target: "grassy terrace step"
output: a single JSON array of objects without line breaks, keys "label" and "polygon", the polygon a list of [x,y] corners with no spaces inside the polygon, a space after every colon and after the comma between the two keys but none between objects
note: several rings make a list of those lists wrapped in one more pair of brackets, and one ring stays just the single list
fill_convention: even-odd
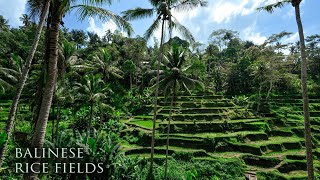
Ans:
[{"label": "grassy terrace step", "polygon": [[[220,152],[226,150],[220,145],[218,145],[222,142],[226,142],[231,139],[231,137],[227,137],[205,138],[201,138],[197,137],[189,138],[185,136],[177,136],[173,137],[170,137],[170,146],[174,146],[183,148],[200,149],[205,150],[208,152],[212,152],[216,151]],[[233,143],[228,143],[227,142],[226,147],[230,151],[238,151],[246,153],[257,154],[257,155],[261,154],[261,150],[260,147],[256,146],[250,146],[244,145],[240,143],[236,143],[232,144]],[[165,136],[159,137],[160,138],[156,138],[156,143],[155,143],[157,147],[166,145],[166,140],[167,140]],[[149,146],[149,144],[142,145],[141,143],[142,146]],[[236,141],[236,139],[234,136],[234,141]]]},{"label": "grassy terrace step", "polygon": [[[169,155],[175,154],[183,158],[184,155],[186,158],[197,157],[210,157],[210,156],[205,150],[191,149],[182,148],[178,147],[170,146],[168,152]],[[125,154],[127,155],[140,154],[149,154],[150,157],[150,154],[151,148],[149,147],[140,147],[136,148],[133,148],[125,150]],[[160,147],[155,147],[155,153],[158,154],[166,154],[166,147],[164,146]]]},{"label": "grassy terrace step", "polygon": [[279,164],[280,164],[281,160],[278,158],[272,157],[268,157],[252,155],[248,154],[250,155],[243,155],[242,154],[241,159],[243,159],[246,164],[247,165],[259,167],[266,168],[273,168]]},{"label": "grassy terrace step", "polygon": [[[275,95],[270,97],[273,98],[279,98],[284,99],[293,98],[297,99],[302,98],[301,94],[292,94],[288,95]],[[318,95],[311,95],[310,93],[309,98],[316,99],[320,99],[320,96]]]},{"label": "grassy terrace step", "polygon": [[292,131],[288,130],[283,130],[276,129],[272,130],[269,132],[268,133],[269,136],[275,136],[290,137],[294,135],[294,133]]},{"label": "grassy terrace step", "polygon": [[[198,120],[207,121],[221,120],[227,117],[227,115],[223,113],[203,113],[201,114],[172,114],[172,120],[175,121],[186,121],[191,120],[191,121],[195,120],[200,121]],[[163,120],[168,118],[169,116],[169,114],[165,114],[159,113],[157,117],[158,119],[162,119]]]},{"label": "grassy terrace step", "polygon": [[[200,95],[196,96],[178,96],[176,97],[177,101],[187,101],[191,100],[189,101],[196,100],[204,100],[208,99],[210,100],[223,99],[223,96],[221,95],[203,95],[199,96]],[[166,98],[162,96],[162,97],[157,98],[161,101],[165,101],[165,100],[169,101],[171,100],[171,96]]]},{"label": "grassy terrace step", "polygon": [[280,164],[282,165],[277,168],[278,169],[280,173],[288,173],[294,171],[303,170],[301,171],[306,171],[307,169],[306,160],[286,160]]},{"label": "grassy terrace step", "polygon": [[[310,111],[310,117],[320,117],[320,111]],[[303,115],[303,111],[295,111],[291,113],[289,114],[292,114]]]},{"label": "grassy terrace step", "polygon": [[277,137],[269,137],[269,140],[263,141],[250,141],[243,144],[244,143],[231,143],[234,145],[242,145],[249,146],[253,147],[260,148],[262,152],[266,153],[271,152],[283,151],[288,150],[297,149],[301,149],[302,147],[301,142],[305,141],[304,140],[303,138],[295,137],[286,138],[279,136]]},{"label": "grassy terrace step", "polygon": [[[240,132],[222,133],[205,133],[187,134],[183,134],[179,133],[175,134],[169,134],[170,138],[178,138],[195,139],[199,140],[210,139],[214,139],[218,141],[224,139],[237,138],[241,137],[239,138],[247,139],[251,141],[263,140],[267,140],[268,139],[268,135],[266,133],[259,131],[242,131]],[[166,137],[166,134],[161,134],[158,136],[162,137]]]},{"label": "grassy terrace step", "polygon": [[[206,107],[201,107],[203,108],[189,108],[181,109],[183,108],[177,109],[176,108],[175,113],[178,114],[192,114],[209,113],[221,113],[226,112],[235,108],[236,107],[214,107],[210,108]],[[164,114],[168,114],[170,113],[170,109],[162,109],[158,112]]]},{"label": "grassy terrace step", "polygon": [[[208,107],[233,107],[234,105],[233,103],[228,100],[221,100],[217,101],[207,101],[201,102],[183,101],[177,101],[176,104],[177,107],[187,108],[191,108]],[[169,107],[170,106],[170,102],[161,102],[160,101],[159,106],[165,106]]]},{"label": "grassy terrace step", "polygon": [[[134,120],[132,121],[124,123],[126,124],[133,127],[137,127],[147,130],[152,130],[153,125],[153,121],[149,120]],[[156,122],[156,130],[159,126],[160,121],[158,119]]]},{"label": "grassy terrace step", "polygon": [[[291,98],[287,99],[277,98],[273,98],[269,101],[273,102],[286,103],[298,103],[303,102],[303,99],[301,98]],[[309,98],[309,102],[312,103],[320,103],[320,98]]]},{"label": "grassy terrace step", "polygon": [[0,103],[0,107],[5,108],[11,108],[9,107],[13,104],[9,102],[5,102],[7,103]]},{"label": "grassy terrace step", "polygon": [[[263,131],[267,129],[268,129],[268,127],[266,123],[265,123],[263,119],[250,119],[246,120],[234,120],[230,121],[208,122],[177,122],[173,121],[170,126],[170,132],[175,133],[190,133],[209,132],[217,132],[238,131]],[[166,132],[167,123],[160,123],[159,126],[159,130],[163,132]]]},{"label": "grassy terrace step", "polygon": [[135,119],[146,120],[152,120],[153,118],[153,116],[149,115],[141,115],[137,116],[134,116]]}]

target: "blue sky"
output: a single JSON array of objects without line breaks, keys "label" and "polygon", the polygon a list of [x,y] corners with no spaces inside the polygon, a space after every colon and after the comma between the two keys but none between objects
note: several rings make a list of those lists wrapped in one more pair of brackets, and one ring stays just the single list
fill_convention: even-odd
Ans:
[{"label": "blue sky", "polygon": [[[277,9],[272,15],[265,12],[258,12],[255,8],[278,1],[276,0],[208,0],[208,7],[195,9],[187,12],[174,12],[174,16],[193,33],[197,41],[204,43],[208,43],[208,38],[212,31],[223,28],[235,30],[239,32],[242,39],[246,40],[250,40],[260,45],[265,39],[271,35],[285,30],[294,33],[282,41],[287,42],[293,42],[298,40],[297,27],[295,20],[294,8],[289,5],[281,9]],[[320,0],[303,0],[301,7],[303,24],[305,29],[305,35],[320,34],[320,15],[319,10],[320,4]],[[101,22],[96,19],[88,19],[80,23],[72,13],[67,14],[64,20],[66,28],[74,29],[82,29],[86,31],[93,31],[102,36],[106,30],[111,29],[113,32],[116,28],[113,22]],[[27,0],[0,0],[0,14],[9,20],[10,25],[14,27],[21,25],[19,18],[21,14],[26,13],[25,5]],[[117,0],[110,6],[104,7],[118,14],[127,9],[138,7],[151,7],[147,0]],[[142,20],[132,21],[132,25],[135,31],[135,35],[143,35],[146,30],[151,24],[154,18],[150,18]],[[155,34],[156,39],[160,37],[160,31]]]}]

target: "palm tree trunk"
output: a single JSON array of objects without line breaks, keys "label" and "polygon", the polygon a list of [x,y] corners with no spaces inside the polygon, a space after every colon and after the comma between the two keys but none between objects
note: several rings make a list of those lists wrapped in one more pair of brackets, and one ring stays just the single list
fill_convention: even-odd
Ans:
[{"label": "palm tree trunk", "polygon": [[45,43],[45,49],[44,60],[42,64],[40,76],[38,81],[37,84],[35,99],[33,113],[33,132],[34,132],[38,117],[41,105],[42,98],[43,94],[43,90],[45,85],[45,78],[48,67],[47,65],[48,65],[50,49],[49,50],[50,42],[49,43],[50,36],[50,26],[52,18],[51,17],[51,11],[52,6],[50,6],[49,9],[48,16],[46,24]]},{"label": "palm tree trunk", "polygon": [[[169,141],[169,137],[171,122],[173,106],[174,99],[175,97],[176,81],[174,82],[173,91],[173,97],[172,95],[171,103],[170,107],[171,107],[170,111],[168,125],[167,130],[167,134],[166,151],[166,156],[165,173],[165,179],[167,180],[168,164],[168,157]],[[170,14],[169,19],[169,42],[171,46],[172,43],[171,41],[172,37],[172,29],[173,31],[172,24],[172,18]]]},{"label": "palm tree trunk", "polygon": [[297,24],[299,32],[300,41],[301,61],[301,77],[302,89],[303,105],[304,115],[305,137],[305,143],[306,151],[307,163],[308,179],[310,180],[314,180],[314,170],[313,166],[312,147],[311,134],[310,119],[309,106],[309,102],[307,84],[307,63],[305,41],[302,23],[300,13],[300,4],[301,0],[293,0],[292,3],[295,9],[296,19]]},{"label": "palm tree trunk", "polygon": [[168,123],[167,130],[167,134],[166,151],[166,156],[165,173],[165,179],[167,179],[168,165],[168,156],[169,142],[169,138],[170,130],[172,115],[173,112],[172,112],[175,105],[175,101],[176,93],[176,82],[174,82],[173,91],[173,93],[170,106],[171,108],[170,110]]},{"label": "palm tree trunk", "polygon": [[157,64],[157,74],[156,85],[154,103],[154,110],[153,123],[152,132],[151,149],[150,164],[148,177],[150,178],[148,179],[153,179],[153,168],[154,154],[155,136],[155,130],[157,114],[158,97],[159,89],[160,71],[160,64],[163,58],[163,51],[164,33],[164,28],[165,18],[163,18],[162,21],[161,39],[160,44],[160,52]]},{"label": "palm tree trunk", "polygon": [[130,89],[132,89],[132,83],[133,85],[132,78],[132,73],[130,73]]},{"label": "palm tree trunk", "polygon": [[60,103],[57,103],[57,118],[55,132],[55,140],[57,140],[58,136],[58,131],[59,127],[60,117],[61,110]]},{"label": "palm tree trunk", "polygon": [[87,131],[86,144],[88,143],[88,139],[90,135],[90,130],[93,117],[93,102],[91,102],[90,107],[90,119],[87,125],[88,127],[87,126]]},{"label": "palm tree trunk", "polygon": [[269,99],[269,97],[271,93],[273,86],[273,82],[272,78],[271,78],[269,87],[266,98],[265,100],[268,101]]},{"label": "palm tree trunk", "polygon": [[52,123],[52,133],[51,131],[52,135],[51,140],[53,143],[54,137],[54,127],[55,113],[54,111],[55,107],[55,101],[53,98],[52,107],[52,118],[53,116]]},{"label": "palm tree trunk", "polygon": [[[48,67],[48,71],[47,80],[44,91],[40,110],[33,138],[32,137],[31,148],[37,150],[40,154],[44,143],[45,136],[48,119],[49,114],[53,96],[54,89],[56,84],[57,74],[58,47],[59,32],[59,28],[61,20],[61,17],[58,15],[54,17],[50,27],[50,50]],[[24,179],[37,179],[38,174],[30,172],[29,174],[24,174]],[[31,158],[28,160],[29,164],[36,163],[40,163],[41,159],[39,158]],[[38,171],[40,167],[39,166],[35,166],[36,171]]]},{"label": "palm tree trunk", "polygon": [[[14,120],[13,127],[13,140],[15,140],[15,135],[14,135],[16,132],[16,127],[18,120],[16,115]],[[15,113],[18,114],[20,108],[19,107],[19,103],[17,106],[17,109]]]},{"label": "palm tree trunk", "polygon": [[50,0],[46,0],[44,7],[42,11],[38,27],[37,28],[35,36],[29,56],[28,56],[17,85],[17,90],[12,103],[9,115],[6,126],[6,131],[7,137],[5,142],[1,148],[0,151],[0,168],[1,168],[4,157],[5,152],[6,150],[8,139],[10,139],[12,132],[12,128],[14,121],[15,114],[21,94],[26,82],[33,58],[38,45],[41,34],[45,20],[48,15],[48,12],[50,4]]}]

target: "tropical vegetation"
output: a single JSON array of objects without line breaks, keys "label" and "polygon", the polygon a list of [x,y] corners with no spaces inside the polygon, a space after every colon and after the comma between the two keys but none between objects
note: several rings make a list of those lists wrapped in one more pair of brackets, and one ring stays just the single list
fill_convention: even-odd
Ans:
[{"label": "tropical vegetation", "polygon": [[[0,14],[0,179],[177,179],[244,179],[254,177],[261,179],[312,179],[320,178],[320,90],[320,34],[304,35],[300,14],[300,0],[283,0],[258,9],[272,12],[286,4],[291,4],[295,9],[300,40],[294,43],[286,43],[282,40],[294,33],[284,31],[270,36],[263,44],[241,39],[237,31],[226,29],[213,29],[207,44],[202,44],[196,40],[188,29],[174,17],[174,11],[186,11],[207,6],[209,2],[202,0],[175,0],[161,1],[149,0],[150,8],[139,7],[127,10],[118,15],[104,8],[106,4],[111,6],[114,1],[28,0],[28,7],[31,13],[21,15],[21,27],[9,27],[9,22]],[[56,163],[102,164],[103,172],[79,173],[50,172],[46,173],[15,173],[15,165],[22,162],[14,156],[16,148],[53,148],[85,148],[84,157],[67,160],[62,158],[31,158],[22,160],[30,163],[47,162],[51,168]],[[92,17],[105,21],[111,20],[119,27],[113,32],[109,30],[102,36],[92,32],[86,32],[80,29],[69,29],[63,26],[65,13],[71,13],[78,17],[80,21]],[[133,29],[128,21],[139,20],[144,18],[155,18],[143,37],[139,36],[133,37]],[[157,30],[161,30],[160,41],[156,40],[150,45],[150,40]],[[174,36],[174,31],[179,32],[182,36]]]}]

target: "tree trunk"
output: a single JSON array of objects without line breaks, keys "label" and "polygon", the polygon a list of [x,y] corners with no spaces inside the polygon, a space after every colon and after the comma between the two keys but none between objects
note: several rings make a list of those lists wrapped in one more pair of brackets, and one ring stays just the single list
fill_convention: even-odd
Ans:
[{"label": "tree trunk", "polygon": [[[43,93],[43,89],[45,82],[44,82],[46,70],[46,64],[48,64],[44,61],[42,65],[41,70],[40,76],[37,82],[37,84],[34,104],[32,112],[33,114],[33,126],[32,124],[33,132],[34,132],[38,117],[41,105],[41,102]],[[47,59],[46,57],[43,59]],[[48,38],[47,36],[46,39]],[[47,31],[49,31],[48,29]],[[48,32],[47,34],[49,34]],[[46,44],[48,44],[47,42]]]},{"label": "tree trunk", "polygon": [[[167,180],[168,164],[168,155],[169,141],[169,137],[171,122],[170,124],[172,116],[173,104],[175,97],[176,85],[176,81],[174,81],[173,91],[172,100],[171,98],[171,103],[170,107],[171,107],[170,111],[168,125],[167,130],[167,134],[166,151],[166,156],[165,173],[165,180]],[[170,14],[169,19],[169,43],[171,47],[172,43],[171,40],[172,38],[172,29],[173,31],[172,24],[172,19]]]},{"label": "tree trunk", "polygon": [[[15,116],[13,126],[13,134],[15,134],[16,130],[16,126],[18,121],[17,116]],[[20,107],[19,109],[19,104],[17,105],[17,109],[15,113],[16,114],[18,114]],[[15,140],[15,135],[13,135],[13,140]]]},{"label": "tree trunk", "polygon": [[88,141],[90,134],[90,130],[93,117],[93,102],[91,102],[90,107],[90,119],[87,125],[87,132],[86,143],[87,145]]},{"label": "tree trunk", "polygon": [[49,9],[47,21],[45,37],[45,52],[43,64],[41,66],[41,71],[39,79],[37,83],[37,89],[36,93],[35,98],[33,113],[33,132],[34,132],[38,117],[41,105],[42,98],[43,94],[43,90],[45,85],[45,81],[46,73],[48,69],[48,65],[50,49],[49,47],[50,45],[49,38],[50,40],[50,26],[52,18],[51,17],[51,11],[52,6],[50,6]]},{"label": "tree trunk", "polygon": [[308,67],[307,59],[304,34],[302,23],[300,15],[300,6],[301,0],[293,0],[292,3],[295,9],[296,19],[297,24],[299,32],[300,41],[301,63],[301,79],[302,89],[303,105],[304,115],[305,137],[305,141],[306,153],[307,163],[308,179],[310,180],[314,180],[314,171],[313,164],[312,149],[311,130],[310,123],[309,102],[307,84],[307,65]]},{"label": "tree trunk", "polygon": [[269,97],[271,93],[273,86],[273,81],[271,77],[269,89],[268,90],[267,95],[265,100],[268,101],[269,99]]},{"label": "tree trunk", "polygon": [[[31,144],[31,149],[36,149],[40,154],[44,143],[45,136],[48,119],[53,96],[54,89],[56,84],[57,74],[58,47],[59,32],[59,28],[61,20],[61,16],[57,15],[53,19],[50,28],[50,50],[48,68],[48,72],[47,79],[44,91],[40,110],[37,122]],[[30,172],[29,174],[24,174],[24,179],[37,179],[38,174]],[[29,164],[36,163],[40,163],[41,159],[39,158],[31,158],[28,160]],[[34,168],[38,171],[40,167],[35,165]]]},{"label": "tree trunk", "polygon": [[[53,143],[54,137],[54,127],[55,113],[54,111],[55,107],[55,101],[53,96],[52,108],[52,115],[53,119],[52,120],[52,133],[51,131],[52,135],[51,140]],[[54,96],[56,95],[52,95]]]},{"label": "tree trunk", "polygon": [[27,58],[17,85],[17,90],[12,103],[9,115],[6,126],[6,131],[7,137],[5,142],[2,146],[0,150],[0,168],[1,168],[4,157],[5,151],[6,151],[7,143],[11,136],[12,132],[12,128],[14,121],[15,114],[21,94],[26,82],[33,58],[37,48],[41,34],[45,20],[48,15],[48,12],[50,4],[50,0],[46,0],[44,7],[42,11],[38,27],[37,28],[35,36],[29,56]]},{"label": "tree trunk", "polygon": [[167,179],[168,165],[168,156],[169,142],[169,138],[170,130],[172,115],[173,111],[172,113],[174,106],[175,108],[175,104],[176,90],[176,80],[174,83],[173,89],[173,93],[170,106],[171,108],[170,110],[168,124],[167,129],[167,133],[166,150],[166,156],[165,173],[165,179]]},{"label": "tree trunk", "polygon": [[59,103],[57,103],[57,118],[55,132],[55,141],[56,143],[58,137],[58,133],[60,118],[61,108]]},{"label": "tree trunk", "polygon": [[132,79],[132,73],[130,73],[130,89],[132,89],[132,82],[133,84]]},{"label": "tree trunk", "polygon": [[155,129],[157,116],[157,112],[158,108],[157,108],[159,88],[160,72],[160,64],[163,58],[163,51],[164,33],[164,27],[165,19],[163,16],[162,23],[161,37],[160,46],[160,52],[157,64],[157,72],[156,85],[154,103],[154,110],[153,123],[152,132],[151,149],[150,164],[148,178],[150,179],[154,179],[153,174],[153,168],[154,154],[155,136]]}]

